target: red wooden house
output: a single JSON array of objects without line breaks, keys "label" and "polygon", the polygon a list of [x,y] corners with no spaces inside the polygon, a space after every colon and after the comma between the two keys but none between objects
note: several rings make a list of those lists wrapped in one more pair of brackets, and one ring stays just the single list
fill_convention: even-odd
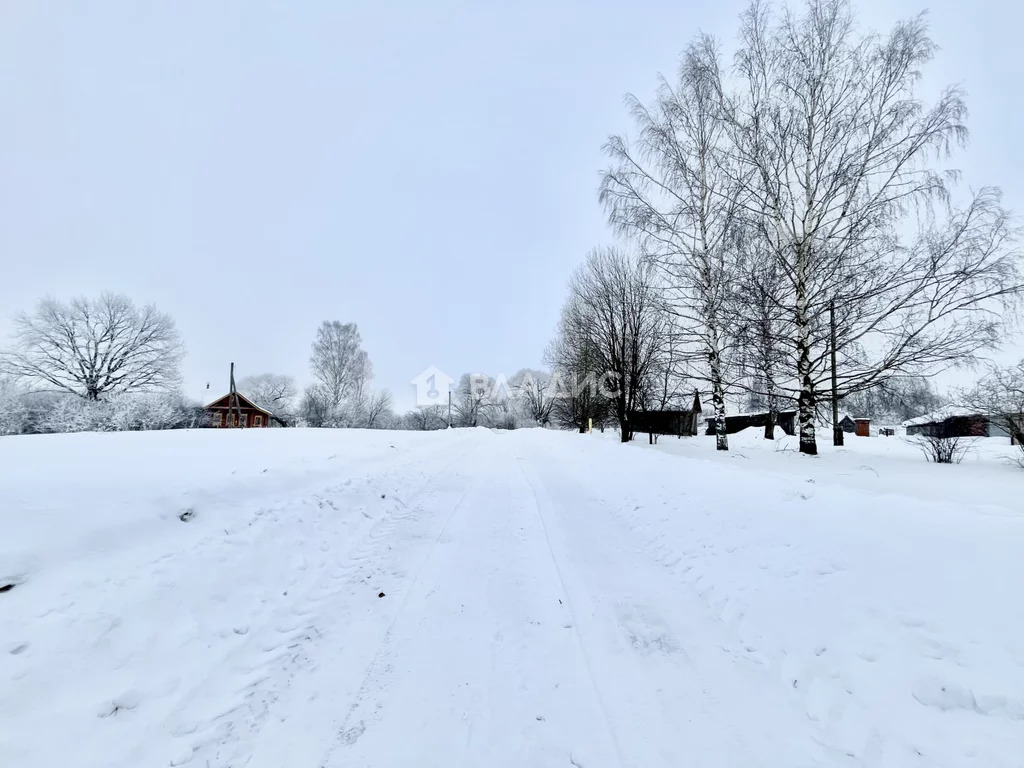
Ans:
[{"label": "red wooden house", "polygon": [[259,407],[243,395],[237,394],[237,410],[233,396],[229,393],[205,406],[204,410],[210,414],[213,427],[239,427],[239,414],[241,418],[241,426],[248,428],[262,428],[270,426],[272,420],[280,423],[279,419],[269,412]]}]

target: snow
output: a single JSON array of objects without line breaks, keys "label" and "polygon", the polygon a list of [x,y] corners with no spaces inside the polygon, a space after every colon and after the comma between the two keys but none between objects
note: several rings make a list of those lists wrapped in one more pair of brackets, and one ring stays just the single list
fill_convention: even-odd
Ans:
[{"label": "snow", "polygon": [[761,439],[761,428],[730,436],[732,452],[719,454],[708,436],[618,445],[612,433],[587,435],[540,430],[407,432],[284,429],[57,435],[0,438],[0,584],[16,585],[0,595],[0,766],[37,766],[417,766],[1019,766],[1024,749],[1023,470],[1011,464],[1015,449],[996,439],[980,440],[961,466],[929,465],[911,441],[846,435],[847,446],[810,459],[795,453],[795,438]]}]

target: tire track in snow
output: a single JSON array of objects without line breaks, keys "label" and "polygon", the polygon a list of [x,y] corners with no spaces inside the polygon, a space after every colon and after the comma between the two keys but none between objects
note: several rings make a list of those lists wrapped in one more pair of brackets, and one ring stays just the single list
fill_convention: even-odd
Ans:
[{"label": "tire track in snow", "polygon": [[404,593],[398,608],[393,615],[377,645],[372,658],[366,666],[359,686],[353,695],[343,719],[333,729],[338,736],[318,765],[326,766],[330,764],[335,753],[339,747],[353,744],[366,730],[365,720],[354,721],[368,694],[373,689],[380,690],[383,673],[387,667],[385,660],[389,654],[389,646],[396,626],[405,613],[411,596],[419,584],[423,573],[463,505],[468,495],[481,485],[479,476],[464,490],[446,517],[440,528],[433,537],[429,549],[421,560],[414,576]]},{"label": "tire track in snow", "polygon": [[[384,515],[374,521],[339,557],[325,559],[296,590],[297,580],[285,591],[290,600],[282,600],[257,632],[250,632],[249,642],[229,652],[221,667],[228,666],[232,674],[215,677],[190,693],[176,709],[188,715],[176,728],[178,734],[189,738],[189,745],[178,749],[171,759],[173,766],[194,762],[207,767],[247,764],[253,756],[253,743],[278,702],[284,697],[297,674],[312,673],[318,662],[307,646],[314,642],[323,644],[325,626],[336,626],[342,615],[351,610],[350,603],[367,580],[379,574],[384,565],[398,565],[386,556],[397,530],[424,511],[424,501],[441,481],[448,479],[451,468],[462,462],[472,449],[444,463],[406,500],[394,496]],[[195,719],[191,710],[205,706],[208,712],[210,702],[220,703],[215,714]],[[325,625],[325,607],[338,598],[341,603]],[[330,551],[330,540],[324,537],[320,545],[321,553]],[[367,563],[380,563],[376,570],[367,575]],[[216,693],[229,686],[233,692],[219,698]],[[331,532],[335,537],[348,532],[343,528]],[[240,675],[244,685],[234,688]],[[391,474],[386,474],[377,480],[380,484]]]},{"label": "tire track in snow", "polygon": [[[602,713],[608,732],[614,746],[618,763],[623,768],[627,765],[617,733],[600,686],[595,676],[593,663],[582,635],[573,605],[573,601],[553,546],[536,485],[532,482],[524,468],[525,458],[513,457],[520,475],[530,492],[533,506],[543,531],[548,554],[562,592],[566,599],[566,607],[572,625],[572,629],[580,655],[584,663],[593,693]],[[578,765],[571,757],[570,762],[574,765]],[[546,503],[550,504],[550,500],[545,498]]]},{"label": "tire track in snow", "polygon": [[[546,515],[549,537],[556,558],[569,560],[578,566],[564,574],[574,589],[582,641],[593,640],[591,650],[603,689],[616,691],[607,708],[613,721],[630,723],[620,739],[627,764],[640,766],[711,765],[771,766],[824,764],[819,746],[812,743],[807,725],[762,670],[736,665],[736,659],[720,653],[723,625],[705,616],[703,605],[680,608],[693,601],[683,592],[672,591],[663,575],[664,542],[650,546],[617,518],[614,500],[596,497],[583,480],[594,469],[583,452],[567,463],[564,455],[531,455],[525,472],[543,505],[556,514],[557,527]],[[611,636],[623,638],[618,645],[599,642]],[[580,613],[581,604],[593,609]]]}]

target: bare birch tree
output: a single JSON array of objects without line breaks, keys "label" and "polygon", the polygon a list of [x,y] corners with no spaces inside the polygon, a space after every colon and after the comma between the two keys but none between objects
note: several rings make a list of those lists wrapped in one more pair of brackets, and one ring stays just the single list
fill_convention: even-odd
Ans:
[{"label": "bare birch tree", "polygon": [[623,138],[613,136],[605,147],[614,164],[604,175],[600,196],[614,225],[621,231],[638,239],[644,255],[664,272],[671,298],[669,308],[680,316],[680,327],[690,331],[705,358],[712,393],[718,450],[728,450],[725,414],[726,301],[732,268],[731,240],[740,209],[739,198],[741,175],[728,151],[726,125],[720,118],[721,80],[717,47],[711,37],[701,36],[685,50],[675,85],[662,78],[653,107],[646,107],[634,96],[627,97],[641,135],[632,146]]},{"label": "bare birch tree", "polygon": [[927,204],[948,201],[950,175],[934,169],[935,160],[966,140],[966,107],[959,89],[948,88],[928,106],[913,91],[922,67],[936,52],[922,16],[897,24],[886,37],[858,32],[847,0],[809,0],[801,13],[772,14],[767,5],[755,1],[743,17],[741,49],[736,57],[739,91],[723,97],[723,118],[729,123],[733,150],[739,161],[745,210],[776,257],[786,283],[795,352],[801,452],[817,453],[814,424],[817,389],[827,374],[828,340],[826,316],[829,302],[836,301],[839,326],[837,349],[844,391],[857,391],[896,373],[923,367],[937,369],[966,359],[991,343],[999,325],[998,312],[1008,309],[1021,289],[1012,228],[994,193],[983,191],[944,222],[932,219],[916,242],[905,242],[909,214],[931,210]]},{"label": "bare birch tree", "polygon": [[757,409],[767,411],[763,438],[773,440],[783,397],[782,383],[789,379],[788,368],[790,353],[785,293],[786,287],[775,257],[767,251],[753,228],[743,227],[737,231],[735,276],[730,292],[729,310],[732,333],[739,350],[734,361],[739,374],[734,379],[745,381],[744,387]]},{"label": "bare birch tree", "polygon": [[180,364],[185,350],[172,319],[151,305],[138,307],[127,296],[105,293],[97,299],[77,298],[65,303],[50,299],[42,300],[32,313],[18,315],[14,321],[14,347],[0,358],[0,367],[10,375],[33,385],[74,394],[91,401],[118,394],[172,389],[180,383]]},{"label": "bare birch tree", "polygon": [[336,408],[347,399],[361,399],[372,376],[372,369],[367,353],[361,349],[361,337],[355,323],[341,323],[337,321],[326,321],[321,324],[314,342],[310,361],[312,373],[317,382],[317,393],[325,399],[329,408]]}]

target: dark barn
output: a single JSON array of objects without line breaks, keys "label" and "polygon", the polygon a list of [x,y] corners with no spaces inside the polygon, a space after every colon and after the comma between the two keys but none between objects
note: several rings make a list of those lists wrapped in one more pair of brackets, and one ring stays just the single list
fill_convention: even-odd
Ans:
[{"label": "dark barn", "polygon": [[661,435],[686,436],[696,436],[699,432],[700,412],[695,413],[691,410],[663,410],[659,411],[639,411],[630,413],[629,417],[634,433],[651,433]]},{"label": "dark barn", "polygon": [[633,432],[662,435],[685,436],[695,436],[699,434],[702,409],[699,393],[695,392],[693,402],[690,409],[631,411],[628,416]]},{"label": "dark barn", "polygon": [[944,438],[963,437],[1010,437],[1010,431],[1003,425],[981,414],[963,414],[930,420],[927,416],[906,423],[906,435],[911,436],[924,436]]},{"label": "dark barn", "polygon": [[[751,427],[764,427],[767,422],[769,414],[766,412],[726,416],[726,434],[733,434]],[[786,410],[777,413],[777,426],[781,427],[786,434],[791,436],[796,434],[796,426],[797,410]],[[716,421],[710,417],[705,435],[714,435],[716,430]]]}]

